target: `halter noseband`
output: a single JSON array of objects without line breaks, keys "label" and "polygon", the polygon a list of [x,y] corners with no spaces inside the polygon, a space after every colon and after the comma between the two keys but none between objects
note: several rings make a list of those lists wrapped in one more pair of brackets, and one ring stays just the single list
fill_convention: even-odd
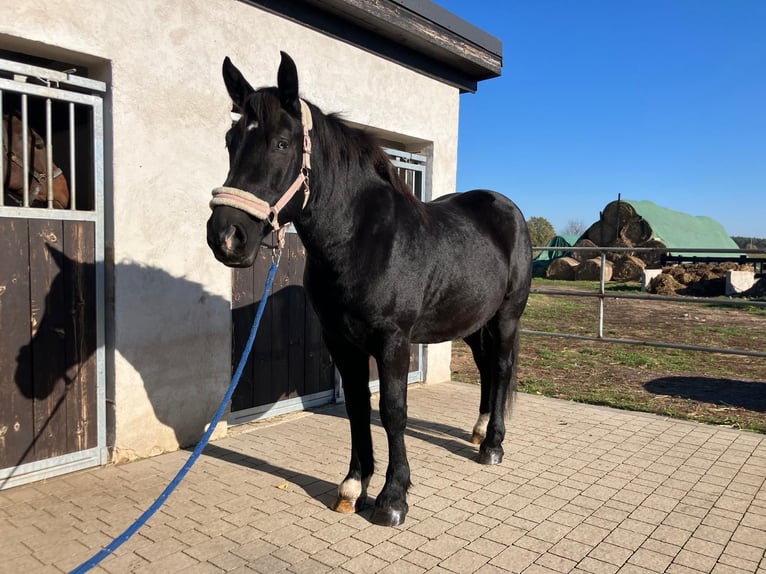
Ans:
[{"label": "halter noseband", "polygon": [[268,220],[274,232],[278,232],[280,243],[282,243],[287,224],[281,227],[278,221],[278,217],[280,212],[301,188],[303,189],[304,197],[301,209],[305,208],[310,196],[309,182],[311,143],[309,132],[313,127],[313,123],[310,109],[304,100],[300,99],[301,117],[303,128],[303,143],[302,166],[299,174],[287,190],[273,206],[250,193],[240,189],[231,187],[218,187],[212,190],[213,197],[209,204],[212,209],[218,206],[227,206],[239,209],[261,220]]}]

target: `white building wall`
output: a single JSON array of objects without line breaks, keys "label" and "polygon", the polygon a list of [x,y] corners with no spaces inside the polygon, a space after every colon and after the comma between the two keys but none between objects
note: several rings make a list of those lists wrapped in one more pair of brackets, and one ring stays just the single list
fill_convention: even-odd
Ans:
[{"label": "white building wall", "polygon": [[[221,62],[228,54],[254,86],[275,85],[280,49],[289,53],[297,63],[302,95],[327,112],[341,112],[347,120],[432,143],[433,167],[430,192],[433,198],[455,190],[459,95],[458,90],[257,8],[235,0],[150,0],[87,2],[42,0],[0,3],[0,48],[86,64],[111,87],[106,102],[106,174],[108,257],[114,262],[113,321],[108,327],[114,347],[109,396],[114,418],[114,459],[121,460],[152,455],[197,441],[230,380],[231,271],[215,261],[205,242],[210,190],[223,182],[228,168],[223,136],[230,123],[230,103],[221,78]],[[427,369],[429,381],[449,379],[449,343],[429,347]]]}]

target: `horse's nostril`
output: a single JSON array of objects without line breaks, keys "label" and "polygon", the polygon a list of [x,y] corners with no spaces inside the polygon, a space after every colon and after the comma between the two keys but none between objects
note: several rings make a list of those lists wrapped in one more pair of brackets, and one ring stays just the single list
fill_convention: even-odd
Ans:
[{"label": "horse's nostril", "polygon": [[226,251],[230,252],[234,251],[237,247],[245,242],[246,237],[241,227],[234,225],[230,225],[221,235],[221,244]]}]

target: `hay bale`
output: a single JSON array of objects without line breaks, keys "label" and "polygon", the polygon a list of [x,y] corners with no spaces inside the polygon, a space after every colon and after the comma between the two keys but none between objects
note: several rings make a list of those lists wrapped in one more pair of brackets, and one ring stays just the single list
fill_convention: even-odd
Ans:
[{"label": "hay bale", "polygon": [[642,244],[652,239],[653,230],[649,224],[642,217],[637,216],[625,223],[621,230],[621,236],[623,237],[633,246]]},{"label": "hay bale", "polygon": [[640,281],[643,275],[643,271],[647,265],[639,258],[628,254],[624,254],[617,257],[614,261],[613,275],[612,279],[616,281]]},{"label": "hay bale", "polygon": [[652,280],[649,284],[647,291],[650,293],[661,295],[675,295],[678,291],[683,289],[684,285],[675,280],[671,274],[663,272]]},{"label": "hay bale", "polygon": [[612,227],[621,229],[625,226],[627,222],[639,217],[635,210],[630,204],[620,200],[615,200],[606,205],[603,211],[602,220],[609,222]]},{"label": "hay bale", "polygon": [[[600,253],[597,251],[573,251],[572,255],[578,262],[582,262],[586,260],[599,257]],[[576,242],[575,247],[597,247],[597,244],[591,240],[586,238],[582,238]]]},{"label": "hay bale", "polygon": [[[642,219],[630,204],[617,200],[609,203],[604,209],[600,221],[601,221],[603,238],[597,243],[601,245],[607,245],[621,237],[626,238],[625,230],[635,221]],[[638,243],[631,240],[633,244]],[[651,238],[651,234],[646,239]]]},{"label": "hay bale", "polygon": [[[658,251],[656,252],[642,252],[638,253],[638,257],[646,263],[646,268],[659,268],[661,265],[662,252]],[[636,246],[640,247],[655,248],[668,248],[663,242],[656,239],[652,239]]]},{"label": "hay bale", "polygon": [[546,276],[548,279],[561,280],[574,280],[575,270],[579,263],[577,260],[571,257],[560,257],[550,262],[546,271]]},{"label": "hay bale", "polygon": [[[574,269],[575,280],[599,281],[601,277],[601,258],[592,258],[581,263]],[[604,281],[610,281],[613,275],[613,263],[607,260],[604,270]]]},{"label": "hay bale", "polygon": [[585,231],[581,237],[581,239],[587,239],[594,242],[600,241],[601,233],[601,226],[600,221],[596,221]]},{"label": "hay bale", "polygon": [[[621,237],[618,237],[617,239],[609,243],[608,247],[628,248],[633,247],[633,244]],[[633,252],[607,252],[606,255],[607,259],[613,262],[619,257],[626,254],[629,255],[633,255]]]}]

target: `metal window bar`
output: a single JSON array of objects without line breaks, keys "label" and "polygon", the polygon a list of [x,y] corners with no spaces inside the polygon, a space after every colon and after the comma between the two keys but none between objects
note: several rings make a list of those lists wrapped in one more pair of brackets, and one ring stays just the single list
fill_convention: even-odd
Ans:
[{"label": "metal window bar", "polygon": [[45,101],[46,105],[46,163],[47,177],[46,181],[47,185],[47,209],[53,209],[53,183],[54,179],[53,168],[53,150],[52,139],[53,135],[52,130],[52,100],[47,97]]},{"label": "metal window bar", "polygon": [[69,102],[68,106],[69,110],[69,150],[70,148],[69,167],[70,171],[69,178],[70,204],[70,210],[76,211],[76,156],[75,133],[75,107],[74,102]]},{"label": "metal window bar", "polygon": [[[0,161],[0,207],[4,206],[5,198],[5,190],[4,188],[5,176],[3,164],[6,160],[5,155],[5,150],[3,152],[4,157]],[[3,105],[3,91],[4,90],[0,89],[0,125],[4,114]]]},{"label": "metal window bar", "polygon": [[[595,336],[521,329],[522,334],[547,336],[612,343],[708,352],[766,358],[766,351],[759,351],[690,345],[633,339],[618,337],[604,337],[603,330],[605,313],[604,304],[606,298],[657,301],[669,301],[683,303],[706,304],[713,303],[720,306],[766,308],[766,301],[760,301],[680,296],[664,296],[660,295],[612,292],[606,293],[604,270],[606,266],[606,253],[623,252],[653,252],[664,253],[669,251],[667,247],[644,248],[636,247],[568,247],[533,247],[533,251],[599,251],[601,262],[599,288],[598,292],[589,292],[573,290],[531,289],[531,293],[561,297],[599,298],[598,330]],[[766,249],[725,249],[703,248],[673,248],[672,251],[683,253],[712,253],[746,255],[766,255]]]},{"label": "metal window bar", "polygon": [[422,155],[386,148],[384,148],[397,172],[404,180],[416,197],[422,201],[426,201],[426,165],[427,157]]},{"label": "metal window bar", "polygon": [[29,207],[29,185],[28,176],[29,170],[28,135],[28,98],[27,94],[22,94],[22,162],[23,194],[23,207]]}]

